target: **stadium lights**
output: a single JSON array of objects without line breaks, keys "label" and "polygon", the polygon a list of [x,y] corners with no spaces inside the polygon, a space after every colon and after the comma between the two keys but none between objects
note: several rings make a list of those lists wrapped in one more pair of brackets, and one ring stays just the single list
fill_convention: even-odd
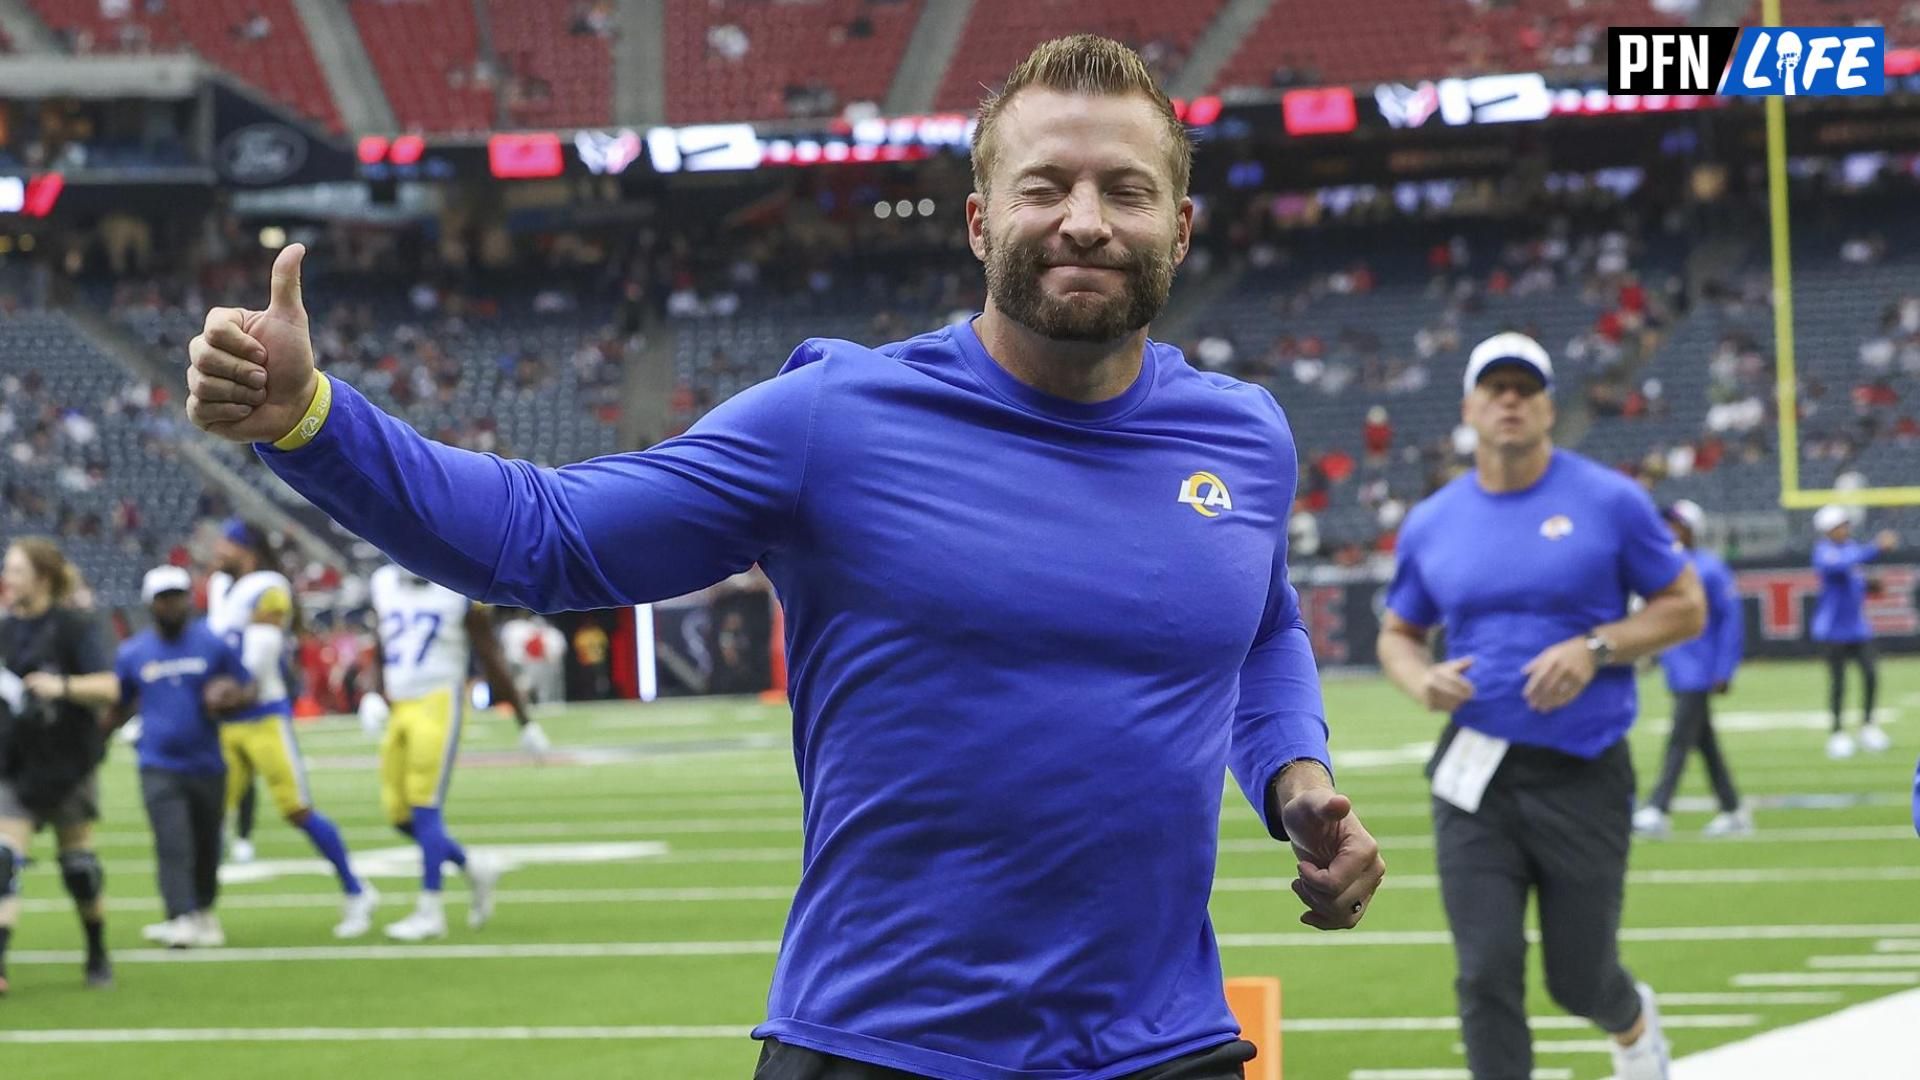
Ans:
[{"label": "stadium lights", "polygon": [[262,248],[276,251],[286,245],[287,237],[285,229],[278,226],[266,226],[261,229],[258,236],[258,240]]},{"label": "stadium lights", "polygon": [[884,201],[879,201],[874,206],[874,213],[877,218],[883,220],[889,219],[892,215],[892,205]]},{"label": "stadium lights", "polygon": [[928,198],[922,198],[917,205],[918,213],[922,216],[932,216],[936,209],[936,205],[932,199]]},{"label": "stadium lights", "polygon": [[915,214],[914,205],[910,200],[904,199],[900,199],[894,205],[894,211],[895,215],[901,218],[910,218]]}]

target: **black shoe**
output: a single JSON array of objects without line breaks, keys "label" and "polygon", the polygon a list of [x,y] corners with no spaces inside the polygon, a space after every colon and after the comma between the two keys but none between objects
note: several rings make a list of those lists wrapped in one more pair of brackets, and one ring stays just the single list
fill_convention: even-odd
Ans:
[{"label": "black shoe", "polygon": [[111,963],[104,955],[88,962],[85,972],[85,982],[88,989],[111,989],[114,985],[114,978]]}]

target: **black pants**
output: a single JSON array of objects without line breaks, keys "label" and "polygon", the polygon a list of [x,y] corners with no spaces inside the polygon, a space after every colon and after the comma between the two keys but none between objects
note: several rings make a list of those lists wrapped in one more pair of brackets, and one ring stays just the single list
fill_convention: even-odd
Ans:
[{"label": "black pants", "polygon": [[1436,852],[1442,897],[1453,935],[1458,969],[1456,990],[1468,1065],[1475,1080],[1528,1080],[1533,1073],[1532,1046],[1525,1008],[1526,939],[1525,916],[1530,892],[1537,895],[1548,992],[1559,1006],[1613,1034],[1631,1029],[1642,1010],[1633,979],[1618,959],[1617,942],[1629,848],[1635,780],[1624,739],[1592,761],[1540,749],[1512,746],[1474,815],[1434,798]]},{"label": "black pants", "polygon": [[1689,755],[1695,748],[1699,749],[1721,810],[1731,812],[1739,809],[1739,798],[1712,726],[1709,691],[1695,692],[1675,692],[1673,721],[1662,770],[1648,803],[1665,813],[1669,809],[1674,792]]},{"label": "black pants", "polygon": [[140,772],[142,793],[154,834],[159,886],[168,919],[212,908],[217,898],[225,780],[223,774],[199,775],[144,767]]},{"label": "black pants", "polygon": [[1846,665],[1849,660],[1856,662],[1861,669],[1864,685],[1863,724],[1872,724],[1877,693],[1877,655],[1872,641],[1827,643],[1826,656],[1829,672],[1829,699],[1833,732],[1841,731],[1846,677]]},{"label": "black pants", "polygon": [[[752,1080],[925,1080],[917,1074],[832,1055],[767,1038]],[[1254,1057],[1254,1045],[1240,1039],[1208,1050],[1185,1056],[1128,1076],[1124,1080],[1244,1080],[1243,1064]]]}]

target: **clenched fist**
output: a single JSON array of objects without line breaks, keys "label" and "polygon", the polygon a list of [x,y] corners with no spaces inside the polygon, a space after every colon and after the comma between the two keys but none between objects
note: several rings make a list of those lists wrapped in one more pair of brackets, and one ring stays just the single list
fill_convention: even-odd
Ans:
[{"label": "clenched fist", "polygon": [[192,422],[205,431],[238,442],[275,442],[290,433],[301,420],[315,394],[318,385],[307,316],[302,302],[300,272],[305,246],[293,243],[280,251],[272,268],[268,307],[263,312],[237,308],[214,308],[208,314],[203,333],[190,342],[187,411]]}]

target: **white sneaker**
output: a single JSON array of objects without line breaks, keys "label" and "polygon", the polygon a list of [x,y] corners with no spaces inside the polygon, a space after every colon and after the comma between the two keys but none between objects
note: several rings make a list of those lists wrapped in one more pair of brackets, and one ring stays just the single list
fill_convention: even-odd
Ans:
[{"label": "white sneaker", "polygon": [[360,895],[346,897],[343,903],[341,920],[333,929],[333,936],[340,939],[357,938],[369,932],[372,926],[373,916],[380,900],[380,894],[371,884],[363,882]]},{"label": "white sneaker", "polygon": [[1640,1038],[1629,1047],[1613,1043],[1614,1080],[1669,1080],[1670,1074],[1669,1048],[1662,1029],[1653,990],[1646,983],[1636,983],[1636,990],[1641,1000],[1646,1024]]},{"label": "white sneaker", "polygon": [[1855,752],[1855,744],[1852,737],[1843,730],[1832,734],[1827,743],[1826,751],[1829,758],[1833,760],[1842,760],[1852,757]]},{"label": "white sneaker", "polygon": [[223,928],[218,919],[211,911],[202,911],[191,917],[190,945],[199,948],[216,948],[223,947],[228,943]]},{"label": "white sneaker", "polygon": [[481,929],[489,921],[494,909],[496,888],[504,871],[500,864],[485,855],[476,854],[469,857],[466,874],[471,891],[471,899],[468,914],[468,924],[471,929]]},{"label": "white sneaker", "polygon": [[448,933],[443,909],[423,905],[404,918],[386,927],[384,932],[389,939],[405,942],[416,942],[445,937]]},{"label": "white sneaker", "polygon": [[236,864],[245,864],[253,862],[256,856],[255,847],[250,840],[243,838],[235,838],[231,844],[229,854],[230,861]]},{"label": "white sneaker", "polygon": [[1883,752],[1889,749],[1891,745],[1890,739],[1882,728],[1877,724],[1868,724],[1863,726],[1860,732],[1860,745],[1869,752],[1878,753]]},{"label": "white sneaker", "polygon": [[1649,805],[1642,807],[1633,814],[1632,825],[1634,834],[1654,839],[1664,839],[1670,834],[1670,820],[1667,814],[1657,807]]},{"label": "white sneaker", "polygon": [[142,938],[168,948],[187,948],[193,929],[193,916],[183,915],[158,923],[142,927]]},{"label": "white sneaker", "polygon": [[1708,838],[1741,837],[1751,835],[1755,827],[1751,811],[1743,807],[1735,811],[1718,813],[1704,828],[1702,835]]}]

